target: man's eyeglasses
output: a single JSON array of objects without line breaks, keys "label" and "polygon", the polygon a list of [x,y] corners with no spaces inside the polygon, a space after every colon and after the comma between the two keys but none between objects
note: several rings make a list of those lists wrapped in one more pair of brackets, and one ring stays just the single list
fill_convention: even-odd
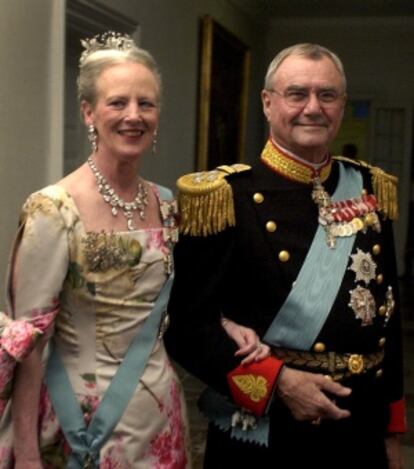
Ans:
[{"label": "man's eyeglasses", "polygon": [[[282,97],[288,106],[292,107],[301,108],[306,106],[310,100],[312,92],[308,90],[303,89],[289,89],[283,92],[280,92],[274,89],[269,89],[269,93],[274,93]],[[334,90],[322,90],[315,92],[317,98],[320,105],[325,108],[334,107],[339,103],[344,94],[340,94]]]}]

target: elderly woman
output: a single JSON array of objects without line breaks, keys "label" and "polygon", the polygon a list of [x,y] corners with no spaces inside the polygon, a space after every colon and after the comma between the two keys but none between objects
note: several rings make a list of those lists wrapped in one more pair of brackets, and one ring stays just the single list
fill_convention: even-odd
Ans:
[{"label": "elderly woman", "polygon": [[[85,49],[81,57],[78,89],[82,112],[92,146],[92,154],[83,165],[60,181],[31,195],[23,207],[19,232],[13,252],[9,284],[9,312],[16,318],[25,318],[32,327],[31,338],[45,332],[31,353],[19,364],[13,384],[12,404],[13,436],[5,415],[0,440],[0,467],[30,468],[89,467],[122,468],[184,468],[189,466],[188,435],[182,391],[176,375],[167,357],[162,340],[163,324],[161,316],[169,292],[160,292],[172,272],[171,252],[177,236],[175,204],[169,191],[143,179],[138,173],[143,155],[155,143],[160,110],[161,79],[156,65],[149,53],[137,47],[129,37],[109,33],[83,42]],[[46,336],[52,336],[50,358],[46,366],[41,364]],[[98,416],[96,410],[107,397],[106,403]],[[122,377],[117,375],[121,362],[124,368]],[[115,374],[118,381],[108,388]],[[83,422],[73,420],[78,413]],[[70,406],[71,401],[78,405],[77,409]],[[136,381],[127,382],[132,374]]]},{"label": "elderly woman", "polygon": [[[149,53],[137,47],[129,37],[112,32],[83,42],[78,88],[82,114],[88,131],[93,153],[83,165],[60,181],[31,195],[23,206],[18,235],[12,253],[8,287],[8,316],[0,315],[0,413],[6,409],[0,428],[0,467],[22,469],[93,467],[146,469],[156,467],[181,469],[190,466],[185,408],[180,384],[166,354],[162,339],[166,321],[162,316],[166,308],[172,275],[172,248],[177,238],[176,207],[169,190],[145,180],[138,174],[142,156],[155,143],[160,109],[161,80],[156,64]],[[253,332],[229,321],[222,325],[240,347],[237,353],[247,360],[259,359],[267,353],[260,348]],[[16,360],[19,364],[12,382],[12,372]],[[13,404],[6,407],[6,401],[11,395]]]}]

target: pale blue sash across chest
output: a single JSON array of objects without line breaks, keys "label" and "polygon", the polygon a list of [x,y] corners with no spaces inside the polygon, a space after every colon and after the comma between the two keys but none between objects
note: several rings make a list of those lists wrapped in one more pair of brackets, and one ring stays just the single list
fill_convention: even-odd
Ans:
[{"label": "pale blue sash across chest", "polygon": [[[139,383],[158,337],[160,325],[163,314],[166,310],[174,274],[170,274],[161,289],[150,314],[144,323],[142,328],[132,341],[123,360],[113,378],[89,424],[85,422],[81,408],[75,395],[61,357],[53,340],[50,344],[50,354],[46,368],[45,379],[51,400],[63,432],[71,448],[71,453],[65,467],[68,469],[99,468],[100,450],[109,438],[124,412]],[[162,186],[158,186],[162,200],[172,200],[172,192]]]},{"label": "pale blue sash across chest", "polygon": [[[336,248],[329,248],[326,241],[326,235],[323,226],[318,225],[312,244],[292,289],[284,303],[264,336],[263,341],[271,345],[300,350],[309,350],[313,344],[324,324],[330,312],[337,295],[345,273],[356,235],[336,238]],[[350,167],[346,169],[343,164],[339,163],[340,172],[338,186],[332,197],[334,201],[342,200],[360,196],[363,187],[361,173]]]},{"label": "pale blue sash across chest", "polygon": [[[336,246],[333,250],[328,247],[324,228],[319,225],[303,265],[296,280],[295,284],[280,310],[262,340],[271,345],[301,350],[309,350],[323,326],[335,300],[343,279],[355,239],[355,235],[336,239]],[[219,428],[223,431],[231,430],[231,437],[237,440],[251,442],[268,446],[269,418],[265,416],[259,419],[255,428],[244,431],[238,427],[232,427],[231,420],[233,413],[239,409],[235,404],[231,403],[222,396],[209,388],[202,395],[199,402],[200,410]],[[342,200],[360,196],[363,187],[361,173],[352,168],[345,168],[343,164],[339,163],[340,172],[338,186],[331,200]]]}]

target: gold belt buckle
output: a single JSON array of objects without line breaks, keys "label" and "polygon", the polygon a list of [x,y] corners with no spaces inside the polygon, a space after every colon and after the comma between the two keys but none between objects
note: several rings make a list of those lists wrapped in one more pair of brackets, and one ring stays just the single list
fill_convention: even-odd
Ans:
[{"label": "gold belt buckle", "polygon": [[364,360],[362,355],[358,354],[352,354],[348,359],[348,370],[349,370],[351,374],[361,374],[364,369]]}]

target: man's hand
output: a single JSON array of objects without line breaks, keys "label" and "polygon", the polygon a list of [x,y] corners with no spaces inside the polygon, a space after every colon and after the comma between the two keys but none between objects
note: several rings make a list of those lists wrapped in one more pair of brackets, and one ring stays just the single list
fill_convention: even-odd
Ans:
[{"label": "man's hand", "polygon": [[276,389],[276,393],[280,397],[290,410],[295,419],[299,421],[317,421],[320,419],[332,419],[336,420],[349,417],[351,412],[338,407],[333,400],[328,397],[326,393],[330,395],[341,397],[345,397],[350,395],[351,389],[343,386],[321,375],[297,370],[284,366],[279,376]]}]

